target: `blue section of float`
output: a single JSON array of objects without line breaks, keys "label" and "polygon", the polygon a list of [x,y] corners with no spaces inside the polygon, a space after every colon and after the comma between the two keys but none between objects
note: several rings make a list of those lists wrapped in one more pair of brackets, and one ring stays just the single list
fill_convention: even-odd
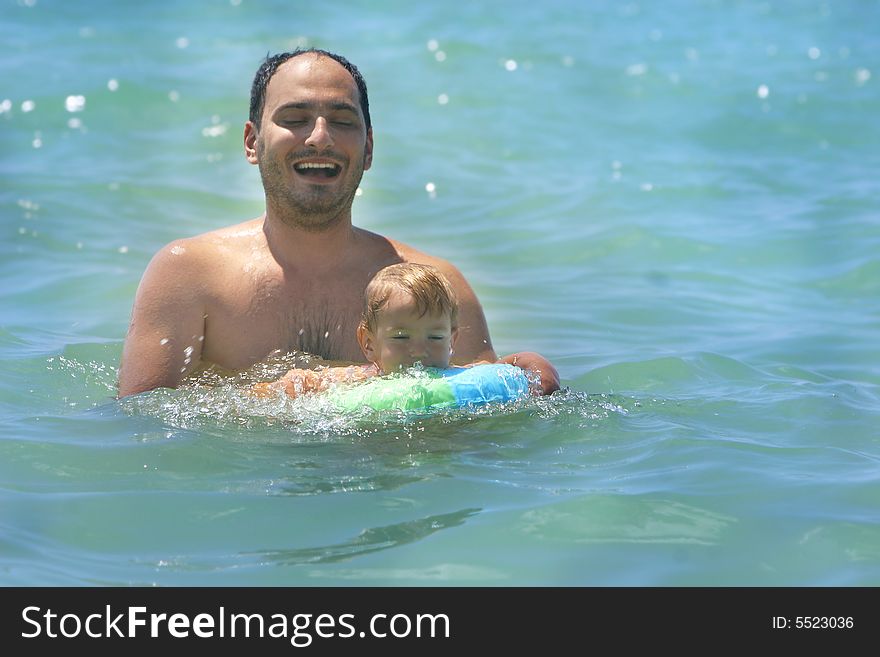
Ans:
[{"label": "blue section of float", "polygon": [[523,370],[515,366],[506,364],[487,364],[464,368],[452,368],[441,371],[441,375],[449,384],[458,406],[477,405],[492,402],[507,402],[529,395],[529,382]]}]

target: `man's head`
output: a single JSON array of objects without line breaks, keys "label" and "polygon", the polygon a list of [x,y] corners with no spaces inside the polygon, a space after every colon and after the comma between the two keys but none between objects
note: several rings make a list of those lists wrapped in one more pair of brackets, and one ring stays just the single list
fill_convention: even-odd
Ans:
[{"label": "man's head", "polygon": [[402,263],[381,269],[367,286],[361,323],[358,328],[357,338],[367,359],[377,364],[384,373],[393,372],[420,362],[423,366],[443,368],[448,366],[458,332],[458,304],[456,295],[448,280],[439,270],[432,266],[413,263]]},{"label": "man's head", "polygon": [[369,110],[369,102],[366,82],[357,67],[342,56],[322,49],[312,48],[308,49],[299,49],[289,52],[268,55],[255,74],[251,89],[249,120],[260,130],[265,103],[266,89],[270,80],[281,65],[293,58],[308,54],[328,57],[334,60],[349,72],[357,87],[359,94],[359,100],[367,131],[371,130],[371,120]]},{"label": "man's head", "polygon": [[369,125],[366,86],[356,69],[344,58],[318,49],[284,54],[268,58],[256,76],[251,106],[251,117],[245,125],[244,142],[246,157],[250,163],[258,165],[266,196],[267,216],[290,226],[313,232],[323,231],[351,220],[351,206],[363,174],[372,164],[373,138]]}]

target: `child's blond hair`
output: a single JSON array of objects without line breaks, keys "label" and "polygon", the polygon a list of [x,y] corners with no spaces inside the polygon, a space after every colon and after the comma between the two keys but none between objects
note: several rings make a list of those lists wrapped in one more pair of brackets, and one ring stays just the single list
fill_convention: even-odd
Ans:
[{"label": "child's blond hair", "polygon": [[458,318],[458,299],[447,278],[435,267],[429,265],[413,263],[400,263],[385,267],[376,274],[366,287],[364,308],[361,321],[361,325],[371,332],[375,330],[379,313],[384,307],[393,292],[399,290],[408,293],[414,300],[420,315],[431,314],[450,315],[452,329],[457,328]]}]

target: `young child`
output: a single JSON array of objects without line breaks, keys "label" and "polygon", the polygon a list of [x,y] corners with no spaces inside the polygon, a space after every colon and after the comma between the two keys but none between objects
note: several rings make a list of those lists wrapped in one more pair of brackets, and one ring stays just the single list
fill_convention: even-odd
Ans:
[{"label": "young child", "polygon": [[434,266],[412,263],[401,263],[386,267],[377,273],[366,288],[363,314],[357,329],[357,340],[370,364],[316,369],[293,369],[277,381],[254,386],[256,394],[265,395],[281,389],[291,398],[305,393],[324,391],[336,384],[361,382],[373,377],[404,370],[418,363],[424,367],[447,369],[458,334],[458,303],[455,293],[446,277]]}]

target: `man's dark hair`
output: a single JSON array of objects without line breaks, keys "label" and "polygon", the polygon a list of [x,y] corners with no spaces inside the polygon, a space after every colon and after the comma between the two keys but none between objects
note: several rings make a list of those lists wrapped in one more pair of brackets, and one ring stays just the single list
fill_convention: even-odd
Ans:
[{"label": "man's dark hair", "polygon": [[251,93],[249,118],[259,131],[265,102],[266,88],[271,78],[282,64],[295,57],[306,54],[315,54],[329,57],[337,62],[349,72],[355,82],[358,89],[361,109],[364,116],[367,132],[371,127],[371,122],[366,82],[357,67],[342,56],[325,50],[314,48],[307,48],[272,55],[268,55],[257,71],[252,84]]}]

